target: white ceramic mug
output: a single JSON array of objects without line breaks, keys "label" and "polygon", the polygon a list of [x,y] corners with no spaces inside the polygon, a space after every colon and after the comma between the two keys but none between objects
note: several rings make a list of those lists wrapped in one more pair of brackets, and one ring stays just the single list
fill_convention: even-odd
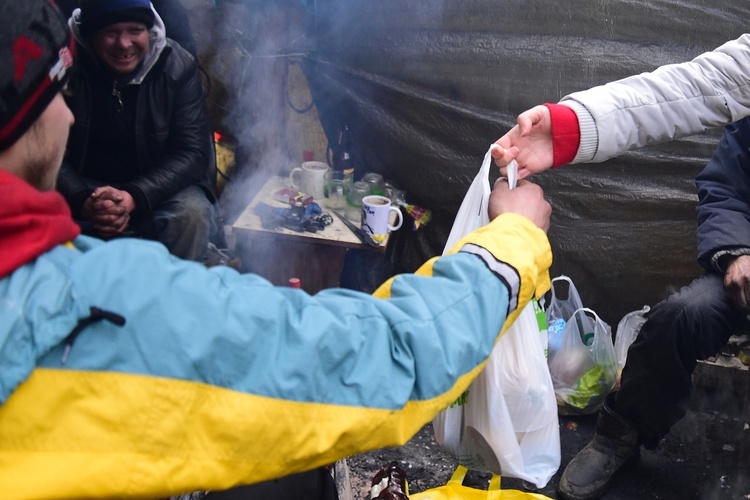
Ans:
[{"label": "white ceramic mug", "polygon": [[302,163],[301,167],[293,168],[289,175],[290,182],[292,187],[310,195],[317,201],[321,200],[325,197],[326,174],[329,169],[328,165],[322,162],[312,161]]},{"label": "white ceramic mug", "polygon": [[[377,195],[369,195],[362,198],[362,216],[361,227],[364,232],[371,236],[374,241],[381,243],[386,239],[388,232],[396,230],[401,227],[403,220],[402,214],[399,208],[391,205],[391,200],[385,196]],[[395,212],[397,221],[395,225],[390,225],[390,213]]]}]

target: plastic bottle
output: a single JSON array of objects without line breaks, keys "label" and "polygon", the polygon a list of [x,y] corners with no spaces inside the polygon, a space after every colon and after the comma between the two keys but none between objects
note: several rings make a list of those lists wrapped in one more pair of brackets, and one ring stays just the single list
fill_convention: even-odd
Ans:
[{"label": "plastic bottle", "polygon": [[548,325],[548,354],[553,353],[559,350],[562,344],[566,322],[563,318],[553,318],[551,322]]}]

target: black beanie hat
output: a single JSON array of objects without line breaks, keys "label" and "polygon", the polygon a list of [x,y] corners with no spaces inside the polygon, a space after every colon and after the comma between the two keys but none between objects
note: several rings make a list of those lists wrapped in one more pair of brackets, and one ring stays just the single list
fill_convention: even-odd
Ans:
[{"label": "black beanie hat", "polygon": [[0,151],[7,149],[33,124],[63,87],[73,63],[73,50],[74,42],[65,19],[52,0],[0,0]]},{"label": "black beanie hat", "polygon": [[101,28],[113,24],[123,22],[139,22],[145,24],[149,29],[153,27],[155,21],[155,17],[149,0],[80,0],[79,31],[82,37],[86,38],[93,34]]}]

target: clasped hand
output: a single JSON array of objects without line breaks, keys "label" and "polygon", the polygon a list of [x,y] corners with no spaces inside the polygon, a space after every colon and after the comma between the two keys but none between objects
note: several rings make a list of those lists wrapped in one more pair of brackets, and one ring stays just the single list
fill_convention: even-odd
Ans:
[{"label": "clasped hand", "polygon": [[121,234],[129,227],[130,215],[135,208],[134,200],[128,192],[108,186],[103,186],[96,189],[84,203],[81,211],[84,218],[92,223],[95,230],[103,237],[113,237]]}]

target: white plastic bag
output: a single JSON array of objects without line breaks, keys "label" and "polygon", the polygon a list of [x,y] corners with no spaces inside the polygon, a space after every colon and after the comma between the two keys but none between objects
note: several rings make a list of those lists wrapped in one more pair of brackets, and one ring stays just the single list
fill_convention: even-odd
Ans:
[{"label": "white plastic bag", "polygon": [[[559,468],[561,456],[557,406],[545,354],[545,347],[538,318],[542,314],[537,315],[532,300],[493,349],[486,367],[458,400],[432,420],[437,441],[463,465],[469,468],[489,471],[499,475],[518,478],[534,483],[539,488],[544,487]],[[490,191],[488,180],[492,159],[488,150],[481,169],[468,191],[460,208],[446,245],[446,251],[467,233],[489,222],[487,207]]]},{"label": "white plastic bag", "polygon": [[637,336],[646,320],[645,314],[650,311],[650,307],[646,304],[642,309],[628,313],[621,320],[618,324],[615,337],[614,346],[617,361],[618,373],[618,379],[617,386],[619,386],[619,379],[626,362],[628,349]]},{"label": "white plastic bag", "polygon": [[612,339],[611,328],[590,309],[583,308],[574,312],[567,322],[559,349],[554,350],[550,349],[548,363],[560,411],[564,414],[585,414],[597,412],[605,397],[613,390],[617,379],[617,362]]},{"label": "white plastic bag", "polygon": [[491,192],[489,181],[489,176],[492,160],[489,150],[485,156],[484,160],[479,172],[471,184],[457,213],[443,252],[444,254],[449,250],[463,237],[473,231],[489,223],[488,207],[488,203]]},{"label": "white plastic bag", "polygon": [[525,308],[495,347],[484,370],[457,402],[439,414],[433,421],[436,439],[460,464],[472,469],[489,471],[502,476],[519,478],[533,483],[540,488],[544,487],[559,468],[561,457],[557,402],[544,355],[536,317],[533,308]]}]

